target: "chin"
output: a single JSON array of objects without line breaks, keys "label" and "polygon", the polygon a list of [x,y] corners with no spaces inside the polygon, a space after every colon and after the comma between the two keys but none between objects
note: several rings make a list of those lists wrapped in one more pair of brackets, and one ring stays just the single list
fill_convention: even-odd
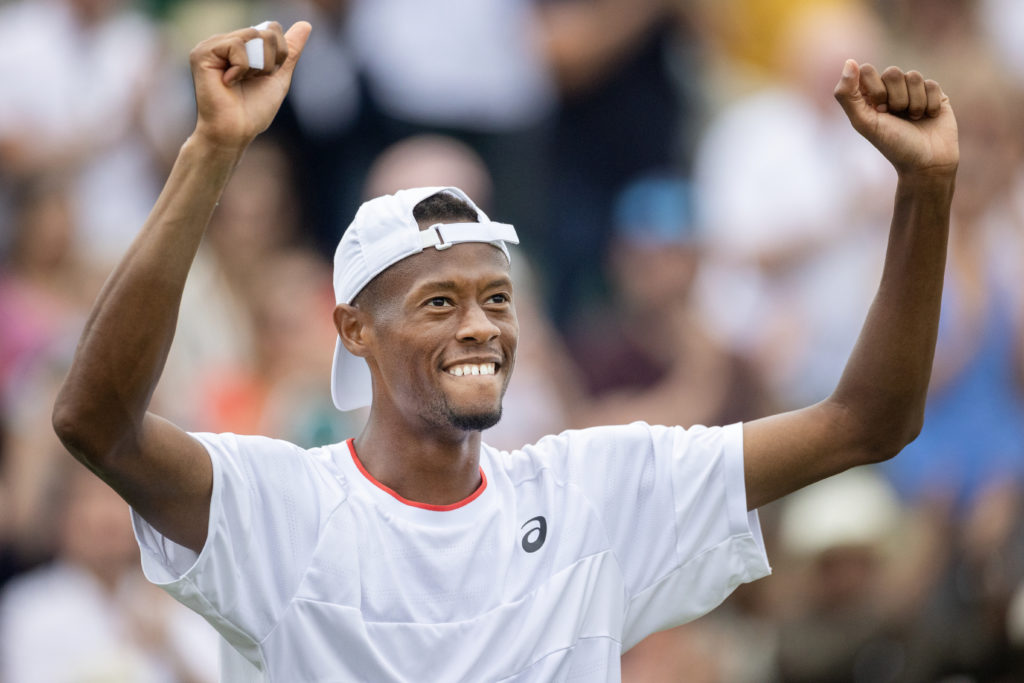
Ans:
[{"label": "chin", "polygon": [[502,413],[500,405],[496,410],[467,412],[459,412],[451,411],[449,414],[449,421],[452,426],[464,431],[483,431],[496,425],[500,420]]},{"label": "chin", "polygon": [[453,414],[450,418],[453,426],[465,431],[481,431],[494,427],[502,418],[502,411],[500,409],[487,413],[461,413]]}]

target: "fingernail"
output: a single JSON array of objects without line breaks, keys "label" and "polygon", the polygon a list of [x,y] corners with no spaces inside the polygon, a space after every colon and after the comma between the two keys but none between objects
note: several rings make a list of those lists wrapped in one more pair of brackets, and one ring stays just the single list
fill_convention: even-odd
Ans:
[{"label": "fingernail", "polygon": [[842,75],[844,78],[848,78],[852,77],[854,73],[854,69],[852,60],[847,60],[844,65]]}]

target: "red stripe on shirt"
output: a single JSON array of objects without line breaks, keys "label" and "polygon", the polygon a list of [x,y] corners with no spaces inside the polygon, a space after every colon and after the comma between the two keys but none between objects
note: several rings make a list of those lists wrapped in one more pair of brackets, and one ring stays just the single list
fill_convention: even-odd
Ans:
[{"label": "red stripe on shirt", "polygon": [[357,468],[367,480],[402,503],[409,506],[434,511],[450,511],[465,506],[480,496],[486,488],[487,484],[486,476],[482,468],[480,468],[481,484],[474,492],[467,497],[455,503],[444,505],[435,505],[408,500],[389,487],[379,481],[365,469],[356,452],[353,438],[346,441],[353,460]]}]

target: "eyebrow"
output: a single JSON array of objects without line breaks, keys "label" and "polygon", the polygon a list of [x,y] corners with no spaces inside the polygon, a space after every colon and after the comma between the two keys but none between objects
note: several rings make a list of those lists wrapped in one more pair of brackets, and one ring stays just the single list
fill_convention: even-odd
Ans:
[{"label": "eyebrow", "polygon": [[[426,291],[433,290],[455,291],[459,289],[459,284],[452,280],[440,280],[436,281],[429,281],[417,287],[411,291],[411,295],[417,296]],[[482,289],[491,289],[505,287],[511,287],[512,283],[511,278],[507,277],[501,277],[486,284]]]}]

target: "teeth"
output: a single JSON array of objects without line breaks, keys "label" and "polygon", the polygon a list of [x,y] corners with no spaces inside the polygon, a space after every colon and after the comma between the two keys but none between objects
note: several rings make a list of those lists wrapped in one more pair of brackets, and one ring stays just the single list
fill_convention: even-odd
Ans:
[{"label": "teeth", "polygon": [[485,363],[483,364],[467,364],[457,365],[449,368],[447,372],[452,375],[458,377],[470,375],[494,375],[496,371],[496,363]]}]

